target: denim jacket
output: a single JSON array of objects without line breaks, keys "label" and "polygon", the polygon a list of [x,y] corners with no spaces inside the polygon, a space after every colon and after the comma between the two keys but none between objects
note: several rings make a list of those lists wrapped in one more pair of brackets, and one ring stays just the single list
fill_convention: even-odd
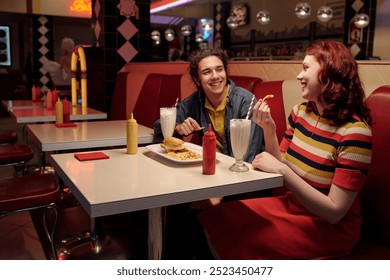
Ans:
[{"label": "denim jacket", "polygon": [[[230,119],[242,119],[246,118],[247,113],[253,94],[245,89],[237,86],[230,80],[228,80],[230,87],[227,98],[226,111],[224,125],[224,134],[222,142],[224,148],[223,153],[232,157],[233,155],[230,138],[230,127],[229,123]],[[176,125],[181,124],[186,118],[190,117],[197,121],[200,126],[205,128],[202,130],[193,133],[199,133],[199,138],[202,142],[203,135],[207,130],[208,124],[212,124],[205,106],[205,93],[201,90],[197,90],[177,105],[177,110]],[[263,145],[263,133],[262,128],[252,121],[250,141],[244,161],[251,163],[257,154],[264,150]],[[161,142],[163,138],[162,136],[160,120],[156,120],[154,124],[154,132],[155,142]],[[182,136],[178,134],[174,134],[175,137],[181,138]],[[257,102],[256,97],[252,106]],[[253,116],[251,112],[249,117]]]}]

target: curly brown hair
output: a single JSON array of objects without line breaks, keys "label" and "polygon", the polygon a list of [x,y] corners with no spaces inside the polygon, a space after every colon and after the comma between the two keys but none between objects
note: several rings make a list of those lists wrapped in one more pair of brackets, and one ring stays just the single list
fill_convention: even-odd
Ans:
[{"label": "curly brown hair", "polygon": [[[357,63],[349,49],[341,43],[336,41],[318,41],[309,46],[305,54],[314,56],[317,61],[320,65],[321,69],[318,75],[318,79],[322,87],[322,91],[318,97],[321,102],[323,102],[324,108],[322,116],[330,120],[333,124],[338,125],[344,124],[350,120],[355,113],[367,123],[371,125],[371,120],[370,111],[364,102],[365,98],[365,92],[359,76]],[[315,103],[309,102],[307,109],[309,112],[315,110]]]},{"label": "curly brown hair", "polygon": [[196,85],[199,91],[201,89],[201,85],[198,73],[199,63],[201,60],[207,57],[211,56],[215,56],[219,58],[222,62],[226,73],[228,76],[228,57],[222,49],[212,48],[207,48],[203,49],[200,49],[196,50],[192,53],[191,54],[189,60],[189,72],[192,79]]}]

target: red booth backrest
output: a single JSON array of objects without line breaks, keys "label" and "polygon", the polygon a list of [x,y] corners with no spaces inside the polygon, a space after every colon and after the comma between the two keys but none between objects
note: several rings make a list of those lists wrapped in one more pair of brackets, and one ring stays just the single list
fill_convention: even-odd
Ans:
[{"label": "red booth backrest", "polygon": [[257,84],[262,82],[262,79],[257,77],[241,76],[239,76],[233,75],[229,77],[235,84],[237,86],[244,88],[253,93],[254,89]]},{"label": "red booth backrest", "polygon": [[389,174],[390,168],[389,160],[390,154],[390,148],[388,141],[390,138],[390,115],[388,111],[390,107],[390,86],[382,86],[378,88],[367,98],[366,103],[370,109],[373,120],[371,127],[373,136],[372,160],[370,170],[363,189],[360,196],[362,209],[363,221],[363,231],[374,238],[379,240],[390,247],[390,178]]}]

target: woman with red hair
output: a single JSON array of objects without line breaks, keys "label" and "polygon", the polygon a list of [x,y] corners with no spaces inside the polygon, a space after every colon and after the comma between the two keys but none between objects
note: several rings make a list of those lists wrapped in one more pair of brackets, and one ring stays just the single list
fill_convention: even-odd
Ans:
[{"label": "woman with red hair", "polygon": [[254,107],[253,120],[263,128],[266,150],[256,156],[252,163],[254,168],[267,172],[282,174],[287,191],[283,196],[251,199],[224,203],[207,209],[198,215],[216,257],[223,259],[318,259],[338,257],[349,253],[354,247],[360,235],[361,220],[358,194],[363,186],[371,160],[372,136],[370,128],[371,118],[368,108],[364,104],[365,94],[359,77],[357,64],[349,49],[339,42],[324,41],[315,43],[308,48],[302,64],[303,68],[296,78],[301,82],[303,102],[294,106],[288,119],[288,127],[280,146],[277,139],[275,123],[272,118],[272,110],[267,103],[260,100]]}]

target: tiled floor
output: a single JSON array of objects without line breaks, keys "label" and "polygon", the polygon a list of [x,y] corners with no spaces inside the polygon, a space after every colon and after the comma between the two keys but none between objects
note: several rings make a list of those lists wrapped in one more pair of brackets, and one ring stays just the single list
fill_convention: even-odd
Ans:
[{"label": "tiled floor", "polygon": [[42,260],[46,259],[45,255],[36,231],[31,219],[29,212],[23,212],[3,217],[0,221],[0,260]]}]

